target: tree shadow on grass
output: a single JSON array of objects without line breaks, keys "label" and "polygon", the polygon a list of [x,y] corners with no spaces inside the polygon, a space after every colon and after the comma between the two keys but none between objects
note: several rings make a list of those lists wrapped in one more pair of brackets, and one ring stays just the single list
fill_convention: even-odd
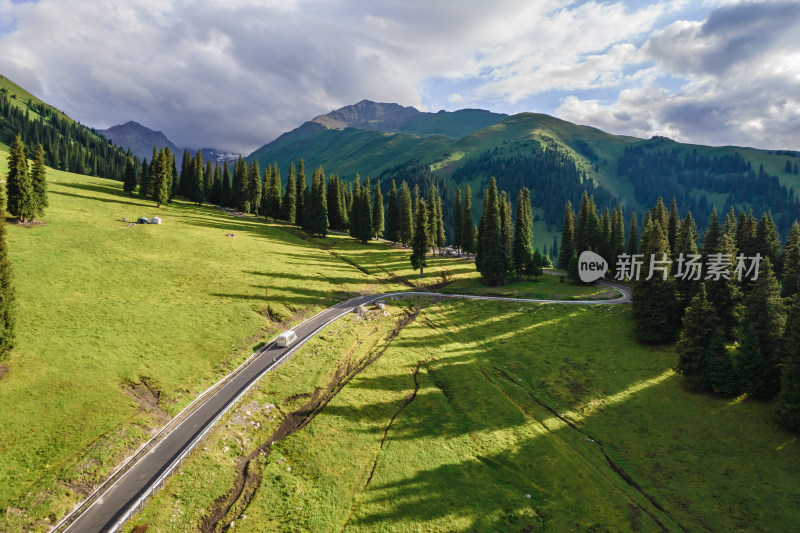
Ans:
[{"label": "tree shadow on grass", "polygon": [[[97,201],[105,203],[121,204],[134,206],[141,209],[146,209],[146,206],[119,198],[112,199],[78,194],[55,190],[51,188],[48,192],[49,194],[53,194],[93,201]],[[58,183],[60,185],[64,185],[66,184]],[[154,205],[152,209],[156,209]]]}]

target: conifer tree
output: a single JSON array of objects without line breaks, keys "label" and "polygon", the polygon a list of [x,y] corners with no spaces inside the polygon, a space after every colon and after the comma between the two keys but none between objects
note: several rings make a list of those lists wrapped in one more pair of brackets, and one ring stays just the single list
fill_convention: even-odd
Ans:
[{"label": "conifer tree", "polygon": [[649,241],[649,235],[648,233],[652,227],[651,220],[652,214],[650,210],[646,210],[644,215],[642,223],[642,228],[639,241],[639,246],[638,248],[640,253],[644,253],[644,249],[645,250]]},{"label": "conifer tree", "polygon": [[371,240],[372,236],[372,193],[371,180],[368,176],[364,185],[363,185],[359,196],[360,200],[360,204],[356,210],[357,224],[357,239],[365,244]]},{"label": "conifer tree", "polygon": [[667,235],[668,228],[669,224],[669,213],[663,201],[663,197],[659,197],[656,203],[651,212],[651,220],[660,224],[663,230],[665,235]]},{"label": "conifer tree", "polygon": [[290,224],[294,224],[296,215],[296,171],[293,163],[290,163],[289,172],[287,179],[287,185],[283,201],[283,218]]},{"label": "conifer tree", "polygon": [[624,253],[625,247],[625,234],[624,217],[622,207],[620,204],[618,208],[613,211],[612,215],[611,232],[610,255],[607,259],[612,270],[616,264],[618,255]]},{"label": "conifer tree", "polygon": [[[407,246],[412,243],[416,220],[413,216],[412,211],[412,203],[410,190],[405,180],[401,183],[400,194],[400,238],[403,246]],[[351,218],[351,226],[354,223]],[[427,220],[424,221],[427,225]]]},{"label": "conifer tree", "polygon": [[719,222],[716,207],[713,206],[706,231],[704,235],[701,251],[704,263],[707,263],[710,255],[715,253],[722,236],[722,228]]},{"label": "conifer tree", "polygon": [[141,198],[146,199],[151,199],[153,195],[153,181],[158,169],[158,153],[156,147],[154,146],[147,173],[142,175],[139,193]]},{"label": "conifer tree", "polygon": [[[780,384],[780,366],[783,344],[782,338],[786,325],[786,313],[784,304],[780,294],[780,287],[772,268],[769,258],[765,258],[761,263],[759,275],[747,299],[744,319],[745,329],[745,337],[755,335],[763,362],[750,360],[740,364],[741,377],[747,392],[756,396],[771,397],[778,392]],[[752,329],[752,334],[747,329]]]},{"label": "conifer tree", "polygon": [[785,249],[784,266],[782,288],[782,296],[787,297],[792,297],[800,292],[800,223],[794,221],[792,225],[786,241]]},{"label": "conifer tree", "polygon": [[683,318],[683,328],[676,346],[676,352],[678,356],[676,371],[685,376],[691,385],[696,388],[708,388],[709,362],[723,354],[727,355],[725,351],[724,336],[719,319],[712,304],[707,298],[705,288],[702,284],[699,292],[694,296]]},{"label": "conifer tree", "polygon": [[562,228],[562,237],[558,257],[559,257],[558,268],[563,270],[567,270],[573,253],[574,246],[575,230],[574,214],[571,203],[568,199],[565,208],[565,213]]},{"label": "conifer tree", "polygon": [[552,265],[553,261],[558,260],[559,246],[557,235],[554,234],[549,256],[551,263],[550,267],[554,266]]},{"label": "conifer tree", "polygon": [[320,165],[314,172],[312,176],[312,186],[310,192],[306,209],[303,216],[304,226],[304,230],[311,235],[317,235],[323,237],[327,235],[328,227],[327,206],[324,171]]},{"label": "conifer tree", "polygon": [[[634,333],[640,341],[649,343],[672,341],[677,335],[678,322],[677,303],[673,282],[669,278],[670,269],[667,264],[667,280],[663,279],[663,271],[656,271],[648,281],[649,269],[648,265],[648,274],[643,274],[639,281],[635,281],[633,287],[633,307]],[[669,247],[665,230],[659,222],[651,220],[644,233],[648,235],[646,246],[642,251],[649,264],[651,255],[660,261],[664,256],[669,257]]]},{"label": "conifer tree", "polygon": [[272,216],[273,218],[277,218],[272,208],[271,196],[272,178],[271,174],[272,172],[272,167],[268,164],[264,171],[262,179],[261,195],[259,202],[259,213],[265,217],[266,221]]},{"label": "conifer tree", "polygon": [[[410,257],[412,268],[420,270],[420,277],[424,277],[424,268],[426,265],[426,256],[428,249],[428,235],[427,230],[428,226],[427,215],[428,210],[423,199],[418,196],[416,198],[416,208],[414,214],[414,223],[412,247],[412,252]],[[406,185],[404,180],[403,185]]]},{"label": "conifer tree", "polygon": [[359,240],[361,232],[361,209],[363,204],[362,199],[362,187],[360,183],[360,176],[357,172],[352,184],[353,196],[353,200],[350,205],[349,214],[350,224],[349,233],[352,238]]},{"label": "conifer tree", "polygon": [[614,264],[614,258],[612,258],[612,247],[611,243],[612,239],[611,222],[611,216],[608,207],[606,207],[602,216],[600,219],[600,239],[596,246],[600,255],[610,263]]},{"label": "conifer tree", "polygon": [[435,254],[435,249],[437,230],[436,196],[436,190],[435,185],[431,184],[426,202],[426,205],[428,209],[428,237],[429,247],[434,247],[434,256]]},{"label": "conifer tree", "polygon": [[[206,192],[204,188],[204,163],[201,151],[198,150],[195,155],[192,165],[191,189],[190,200],[194,202],[198,205],[202,205],[205,201],[205,196]],[[240,155],[240,162],[244,164],[242,160]]]},{"label": "conifer tree", "polygon": [[400,220],[400,209],[398,191],[394,180],[392,180],[388,196],[387,207],[386,230],[386,239],[394,243],[397,243],[401,241],[400,234],[400,229],[401,225]]},{"label": "conifer tree", "polygon": [[485,195],[484,208],[478,230],[479,241],[476,256],[476,266],[486,284],[495,285],[502,282],[504,273],[505,263],[503,253],[503,244],[498,193],[495,178],[491,177],[488,188]]},{"label": "conifer tree", "polygon": [[530,199],[530,191],[524,186],[517,194],[516,216],[513,243],[513,263],[516,274],[516,279],[519,281],[532,259],[532,211]]},{"label": "conifer tree", "polygon": [[725,222],[723,226],[723,233],[731,235],[733,238],[733,243],[736,247],[737,223],[737,218],[735,212],[735,208],[731,207],[727,213],[726,216]]},{"label": "conifer tree", "polygon": [[[259,166],[258,160],[254,159],[249,165],[247,175],[247,187],[246,206],[245,213],[251,213],[258,215],[261,202],[262,192],[262,178]],[[272,170],[268,165],[267,170]]]},{"label": "conifer tree", "polygon": [[45,158],[45,153],[42,145],[38,144],[34,154],[34,158],[31,173],[33,199],[36,209],[36,215],[42,217],[45,210],[49,205],[47,194],[46,171],[44,156]]},{"label": "conifer tree", "polygon": [[507,284],[508,273],[513,271],[513,231],[511,219],[511,206],[507,194],[504,190],[500,195],[498,202],[501,226],[501,246],[503,261],[503,267],[500,278],[500,283],[504,285]]},{"label": "conifer tree", "polygon": [[456,189],[456,199],[453,216],[453,240],[452,244],[454,248],[460,252],[461,248],[461,238],[463,222],[462,221],[462,200],[460,187]]},{"label": "conifer tree", "polygon": [[630,255],[634,255],[638,253],[638,245],[639,239],[637,225],[637,216],[634,210],[631,215],[629,237],[627,246],[626,253]]},{"label": "conifer tree", "polygon": [[771,214],[764,212],[758,223],[756,231],[757,242],[759,247],[758,250],[762,256],[769,258],[775,274],[780,277],[782,270],[781,245],[777,227],[771,215]]},{"label": "conifer tree", "polygon": [[158,155],[157,162],[154,166],[153,179],[151,179],[153,190],[153,195],[152,199],[156,202],[158,209],[162,205],[167,203],[169,199],[169,186],[171,175],[171,157],[168,156],[166,149],[162,149]]},{"label": "conifer tree", "polygon": [[211,159],[206,160],[206,165],[204,173],[204,189],[206,201],[213,203],[214,179],[213,167],[212,166]]},{"label": "conifer tree", "polygon": [[[14,345],[15,336],[16,314],[17,308],[12,269],[8,254],[8,247],[6,235],[6,201],[4,197],[3,187],[0,187],[0,360]],[[12,156],[9,152],[9,172],[19,172],[19,164],[16,160],[12,160]],[[12,152],[15,148],[19,152],[19,147],[12,146]]]},{"label": "conifer tree", "polygon": [[470,253],[475,253],[476,249],[475,241],[477,232],[473,221],[471,192],[471,188],[468,184],[465,189],[464,197],[464,201],[462,213],[462,225],[461,242],[462,250],[468,257]]},{"label": "conifer tree", "polygon": [[8,172],[6,180],[6,188],[8,197],[7,202],[8,212],[12,215],[17,217],[23,222],[33,219],[36,214],[35,198],[24,145],[19,134],[11,147],[8,158]]},{"label": "conifer tree", "polygon": [[[724,269],[725,273],[717,279],[707,279],[706,284],[708,298],[713,304],[718,315],[727,340],[733,340],[739,323],[741,304],[741,293],[738,282],[734,274],[735,252],[734,236],[724,233],[720,238],[714,253],[710,255],[712,262],[714,258],[730,258],[730,265]],[[707,259],[703,269],[710,263]],[[706,234],[713,230],[709,227]],[[704,250],[706,243],[704,240],[703,246]],[[708,278],[708,273],[703,276]]]},{"label": "conifer tree", "polygon": [[298,163],[297,177],[295,189],[296,199],[296,208],[295,223],[299,226],[303,226],[303,215],[305,207],[306,183],[304,168],[304,162],[301,158]]},{"label": "conifer tree", "polygon": [[667,231],[668,241],[674,255],[677,250],[677,241],[680,231],[681,221],[677,206],[677,202],[675,198],[673,198],[670,205],[668,217]]},{"label": "conifer tree", "polygon": [[191,174],[192,170],[191,166],[192,164],[192,158],[188,149],[184,149],[179,180],[179,190],[181,195],[186,198],[191,198],[193,188],[191,180],[192,180]]},{"label": "conifer tree", "polygon": [[146,195],[147,184],[149,179],[149,167],[146,159],[143,159],[141,168],[140,177],[140,184],[139,193],[140,197],[145,197]]},{"label": "conifer tree", "polygon": [[[680,229],[676,241],[676,249],[673,255],[674,261],[683,256],[684,263],[690,260],[690,256],[698,254],[698,249],[697,242],[698,236],[693,218],[691,212],[688,212],[685,218],[679,225]],[[701,274],[701,280],[695,280],[690,278],[694,276],[683,276],[680,278],[676,278],[675,283],[678,296],[679,309],[681,313],[690,305],[702,282],[702,271]],[[704,293],[704,298],[708,298]]]},{"label": "conifer tree", "polygon": [[574,240],[575,250],[578,255],[584,251],[589,250],[597,251],[598,247],[600,231],[600,223],[596,211],[596,206],[593,200],[584,189],[582,196],[581,205],[575,232],[575,238]]},{"label": "conifer tree", "polygon": [[436,196],[436,213],[437,219],[436,232],[436,246],[440,248],[444,247],[446,239],[445,229],[443,217],[442,200],[441,196]]},{"label": "conifer tree", "polygon": [[273,213],[273,217],[276,221],[281,216],[282,208],[281,202],[283,194],[280,170],[276,162],[273,163],[270,175],[271,179],[271,184],[269,190],[269,198],[270,208]]},{"label": "conifer tree", "polygon": [[128,157],[126,163],[124,174],[123,185],[123,190],[128,193],[132,196],[136,188],[137,184],[135,163],[133,157]]},{"label": "conifer tree", "polygon": [[794,297],[790,307],[783,339],[783,361],[781,375],[780,389],[776,401],[776,412],[779,422],[789,430],[800,431],[800,298]]},{"label": "conifer tree", "polygon": [[380,179],[376,182],[372,205],[372,232],[375,238],[376,239],[380,238],[384,230],[384,207]]},{"label": "conifer tree", "polygon": [[740,212],[737,225],[737,234],[736,239],[737,249],[747,257],[752,257],[759,251],[758,247],[756,231],[757,231],[757,225],[751,209],[746,215],[744,211]]},{"label": "conifer tree", "polygon": [[226,207],[233,207],[233,201],[232,197],[233,195],[230,172],[228,162],[227,160],[223,162],[222,185],[221,204]]},{"label": "conifer tree", "polygon": [[176,155],[171,153],[171,172],[169,190],[169,197],[168,201],[171,202],[178,193],[178,183],[179,177],[176,164]]}]

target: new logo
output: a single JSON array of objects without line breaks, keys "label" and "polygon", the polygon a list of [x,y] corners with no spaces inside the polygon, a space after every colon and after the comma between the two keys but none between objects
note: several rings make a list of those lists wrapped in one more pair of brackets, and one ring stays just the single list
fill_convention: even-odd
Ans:
[{"label": "new logo", "polygon": [[585,283],[589,283],[594,281],[603,277],[608,267],[606,260],[601,256],[591,251],[585,251],[580,254],[578,266],[578,271],[581,281]]}]

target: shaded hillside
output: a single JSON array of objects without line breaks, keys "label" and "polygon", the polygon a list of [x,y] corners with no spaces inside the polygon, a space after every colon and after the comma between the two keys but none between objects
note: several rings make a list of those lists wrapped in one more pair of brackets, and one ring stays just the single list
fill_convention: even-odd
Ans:
[{"label": "shaded hillside", "polygon": [[132,153],[142,159],[151,159],[154,145],[160,150],[162,148],[169,148],[172,153],[180,153],[178,147],[173,143],[160,131],[154,131],[134,121],[129,121],[124,124],[116,125],[104,130],[98,130],[98,133],[102,135],[114,143],[125,148],[130,149]]}]

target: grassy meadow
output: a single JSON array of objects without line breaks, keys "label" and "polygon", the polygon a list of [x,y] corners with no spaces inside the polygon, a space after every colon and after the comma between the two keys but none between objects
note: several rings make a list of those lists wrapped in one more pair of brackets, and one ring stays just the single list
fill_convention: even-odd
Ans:
[{"label": "grassy meadow", "polygon": [[[387,307],[388,315],[360,321],[351,316],[333,325],[255,389],[125,529],[145,524],[158,531],[232,530],[239,531],[693,531],[789,531],[800,522],[800,492],[796,471],[800,453],[798,438],[774,427],[770,405],[745,399],[720,399],[684,390],[682,379],[671,370],[676,355],[671,347],[644,348],[633,339],[630,306],[568,306],[461,301],[419,302],[423,310],[389,344],[385,335],[400,314],[403,301]],[[336,366],[384,350],[382,356],[351,379],[305,428],[265,447],[284,417],[292,417],[305,400],[334,381]],[[216,522],[207,520],[231,488],[242,456],[251,457],[259,474],[228,513]]]}]

